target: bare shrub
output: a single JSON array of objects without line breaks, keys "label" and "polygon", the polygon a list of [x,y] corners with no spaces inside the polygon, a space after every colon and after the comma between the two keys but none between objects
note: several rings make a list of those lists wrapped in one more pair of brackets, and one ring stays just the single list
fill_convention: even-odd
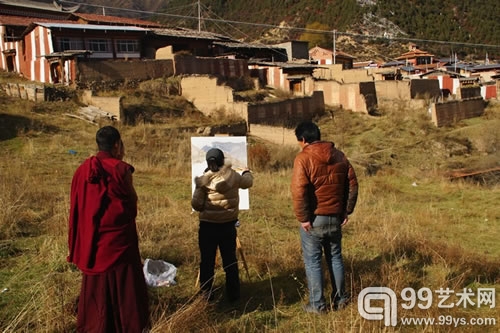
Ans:
[{"label": "bare shrub", "polygon": [[248,152],[249,166],[252,170],[260,171],[265,169],[269,165],[270,161],[270,153],[266,146],[262,144],[256,144],[248,148]]},{"label": "bare shrub", "polygon": [[141,82],[138,87],[139,91],[146,94],[150,94],[154,96],[179,95],[180,95],[180,79],[173,77],[158,79],[145,81]]}]

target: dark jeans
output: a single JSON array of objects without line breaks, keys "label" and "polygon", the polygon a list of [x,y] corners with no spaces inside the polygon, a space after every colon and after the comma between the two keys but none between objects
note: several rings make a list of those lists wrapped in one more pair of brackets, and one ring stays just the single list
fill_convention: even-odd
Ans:
[{"label": "dark jeans", "polygon": [[239,298],[240,294],[240,289],[239,272],[236,251],[236,238],[237,234],[235,225],[235,221],[224,223],[215,223],[200,221],[199,232],[199,246],[201,259],[200,264],[200,286],[203,291],[211,292],[214,278],[214,271],[217,247],[221,254],[223,267],[225,272],[226,282],[226,292],[229,300],[233,301]]},{"label": "dark jeans", "polygon": [[315,310],[324,310],[326,306],[323,289],[322,255],[324,251],[326,261],[332,284],[332,292],[331,297],[334,307],[341,305],[347,301],[348,296],[345,290],[344,269],[341,246],[342,233],[340,224],[343,223],[341,219],[335,216],[316,216],[312,224],[312,228],[308,233],[300,227],[301,242],[309,293],[309,303]]}]

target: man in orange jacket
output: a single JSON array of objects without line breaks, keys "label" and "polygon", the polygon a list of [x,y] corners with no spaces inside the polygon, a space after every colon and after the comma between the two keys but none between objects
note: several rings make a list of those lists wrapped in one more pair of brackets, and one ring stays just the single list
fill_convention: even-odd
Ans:
[{"label": "man in orange jacket", "polygon": [[309,292],[309,303],[303,307],[306,312],[319,313],[326,311],[327,307],[323,291],[322,253],[324,252],[333,288],[331,300],[334,309],[342,308],[347,304],[349,297],[345,289],[345,282],[341,243],[342,235],[342,228],[348,221],[348,215],[352,213],[356,204],[358,192],[358,185],[355,171],[343,152],[335,148],[334,142],[321,141],[321,135],[319,127],[310,121],[299,123],[295,130],[295,134],[302,151],[295,157],[291,186],[291,190],[294,212],[300,224],[301,243]]}]

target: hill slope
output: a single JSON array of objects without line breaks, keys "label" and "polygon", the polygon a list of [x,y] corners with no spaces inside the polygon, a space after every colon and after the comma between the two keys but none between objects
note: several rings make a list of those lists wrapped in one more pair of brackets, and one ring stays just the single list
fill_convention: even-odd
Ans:
[{"label": "hill slope", "polygon": [[[425,48],[439,55],[446,56],[457,51],[463,58],[468,54],[475,54],[483,60],[485,52],[489,53],[491,59],[500,54],[500,19],[500,7],[495,0],[428,0],[424,1],[418,0],[332,0],[327,2],[318,0],[284,0],[280,1],[266,0],[235,0],[231,1],[211,0],[200,1],[200,12],[196,1],[186,4],[185,0],[160,0],[156,1],[120,0],[78,0],[61,2],[73,4],[77,2],[84,3],[82,11],[157,20],[169,24],[197,28],[199,23],[203,29],[221,33],[248,41],[266,41],[272,26],[278,26],[281,33],[274,37],[282,40],[297,39],[304,33],[304,28],[313,23],[320,23],[326,32],[325,47],[332,47],[331,31],[336,30],[341,34],[353,34],[357,37],[346,39],[351,44],[373,45],[374,38],[362,39],[359,35],[402,37],[404,42],[412,39],[417,40]],[[426,40],[476,44],[474,48],[453,44],[426,42]],[[379,49],[395,43],[378,40]],[[344,46],[341,39],[339,47]],[[198,21],[198,13],[202,20]],[[379,53],[386,54],[386,50]]]}]

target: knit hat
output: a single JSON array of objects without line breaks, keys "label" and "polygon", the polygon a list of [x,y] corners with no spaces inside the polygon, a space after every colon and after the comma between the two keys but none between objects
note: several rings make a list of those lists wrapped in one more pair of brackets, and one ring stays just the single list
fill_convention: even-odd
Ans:
[{"label": "knit hat", "polygon": [[224,155],[222,151],[220,149],[216,148],[212,148],[207,152],[206,157],[207,162],[210,160],[215,160],[217,165],[221,167],[224,163]]}]

